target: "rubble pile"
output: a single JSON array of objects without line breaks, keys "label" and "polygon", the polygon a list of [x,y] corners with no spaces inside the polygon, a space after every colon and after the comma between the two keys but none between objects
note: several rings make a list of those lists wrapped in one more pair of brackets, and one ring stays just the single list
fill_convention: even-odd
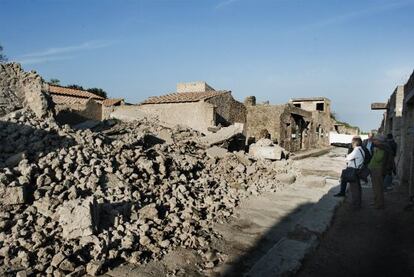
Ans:
[{"label": "rubble pile", "polygon": [[151,120],[128,122],[104,121],[92,131],[71,129],[68,125],[60,126],[51,119],[39,120],[30,110],[20,110],[0,119],[0,197],[0,272],[4,275],[20,272],[28,275],[35,274],[54,276],[79,276],[86,273],[93,275],[101,274],[110,267],[123,262],[138,264],[159,258],[176,246],[195,248],[208,254],[210,239],[214,234],[211,228],[213,222],[224,220],[231,215],[241,198],[267,191],[278,190],[291,179],[289,161],[253,161],[243,152],[230,153],[217,146],[205,149],[198,144],[200,133],[180,127],[166,128]]}]

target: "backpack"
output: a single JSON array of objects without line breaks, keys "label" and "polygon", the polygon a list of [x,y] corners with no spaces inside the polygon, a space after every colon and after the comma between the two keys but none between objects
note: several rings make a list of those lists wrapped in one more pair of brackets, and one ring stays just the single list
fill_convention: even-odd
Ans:
[{"label": "backpack", "polygon": [[361,146],[362,149],[364,153],[364,159],[363,166],[368,166],[368,165],[370,162],[372,158],[372,156],[370,152],[367,148],[366,146]]},{"label": "backpack", "polygon": [[[368,176],[370,175],[370,171],[368,167],[369,162],[371,161],[372,157],[369,151],[365,146],[361,146],[361,147],[359,150],[363,156],[364,158],[363,164],[362,164],[361,168],[358,169],[358,177],[364,181],[367,182],[368,180]],[[362,147],[362,151],[361,149]]]}]

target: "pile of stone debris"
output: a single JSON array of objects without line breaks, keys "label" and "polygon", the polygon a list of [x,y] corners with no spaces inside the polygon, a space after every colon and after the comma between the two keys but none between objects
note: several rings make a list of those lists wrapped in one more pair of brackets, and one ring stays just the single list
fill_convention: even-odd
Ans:
[{"label": "pile of stone debris", "polygon": [[212,222],[229,217],[241,198],[264,191],[278,190],[283,184],[279,179],[287,174],[288,162],[251,161],[243,152],[231,153],[215,146],[206,150],[195,143],[199,134],[189,129],[167,129],[149,121],[126,123],[104,122],[99,127],[99,131],[75,130],[66,125],[61,127],[51,120],[40,120],[28,111],[17,111],[0,120],[0,193],[2,200],[0,207],[0,258],[3,274],[24,270],[34,273],[61,275],[78,275],[87,272],[92,275],[99,273],[117,262],[141,263],[161,256],[172,248],[179,246],[208,250]]},{"label": "pile of stone debris", "polygon": [[[10,113],[0,119],[0,241],[0,275],[28,276],[32,275],[65,276],[97,275],[120,263],[125,262],[139,264],[161,257],[175,247],[193,248],[205,253],[210,253],[209,243],[214,233],[211,227],[214,222],[227,220],[242,198],[268,191],[275,191],[294,181],[294,176],[289,173],[291,166],[288,161],[273,162],[265,160],[255,161],[243,152],[231,153],[222,148],[214,146],[207,149],[198,143],[201,135],[193,130],[180,127],[166,128],[149,119],[132,122],[105,121],[92,129],[78,130],[67,125],[59,126],[52,117],[41,119],[27,107]],[[207,263],[200,267],[215,266]]]}]

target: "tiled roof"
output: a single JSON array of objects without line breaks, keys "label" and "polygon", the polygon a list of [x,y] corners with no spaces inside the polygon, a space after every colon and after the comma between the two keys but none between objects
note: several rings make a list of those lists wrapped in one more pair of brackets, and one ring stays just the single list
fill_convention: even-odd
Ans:
[{"label": "tiled roof", "polygon": [[197,102],[208,99],[214,97],[226,94],[226,93],[230,93],[230,91],[207,91],[205,92],[193,92],[177,93],[173,93],[162,96],[150,97],[146,100],[140,104],[144,105],[145,104],[159,104],[176,103]]},{"label": "tiled roof", "polygon": [[106,99],[102,101],[104,102],[102,102],[104,106],[112,106],[117,104],[125,100],[121,98],[114,98],[112,99]]},{"label": "tiled roof", "polygon": [[57,104],[73,105],[76,104],[86,104],[89,99],[90,98],[84,98],[68,96],[56,94],[52,94],[51,96],[54,103]]},{"label": "tiled roof", "polygon": [[49,85],[49,93],[54,94],[64,95],[68,96],[84,98],[90,98],[102,100],[106,99],[102,97],[84,90],[69,88],[53,85]]}]

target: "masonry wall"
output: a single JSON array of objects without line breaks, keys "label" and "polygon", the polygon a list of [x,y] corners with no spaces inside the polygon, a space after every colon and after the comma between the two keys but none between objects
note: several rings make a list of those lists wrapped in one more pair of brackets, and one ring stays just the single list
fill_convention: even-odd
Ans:
[{"label": "masonry wall", "polygon": [[246,123],[246,107],[241,103],[235,100],[229,92],[227,94],[214,97],[205,101],[215,106],[216,118],[216,125],[220,124],[223,126],[227,126],[231,125],[235,123]]},{"label": "masonry wall", "polygon": [[215,126],[215,109],[213,105],[209,103],[201,102],[197,102],[193,103],[183,103],[161,104],[149,104],[136,106],[137,109],[144,112],[148,114],[155,115],[161,121],[176,125],[184,125],[204,133],[208,133],[208,127]]},{"label": "masonry wall", "polygon": [[34,72],[26,72],[21,68],[20,64],[15,63],[1,64],[0,62],[0,117],[5,115],[11,112],[25,107],[29,108],[39,117],[45,117],[51,115],[50,111],[50,107],[48,99],[48,95],[42,93],[43,82],[40,76]]},{"label": "masonry wall", "polygon": [[82,110],[78,111],[77,113],[83,117],[92,120],[96,120],[101,121],[102,119],[102,104],[99,103],[92,99],[89,99]]},{"label": "masonry wall", "polygon": [[350,127],[343,125],[335,125],[335,122],[331,123],[334,125],[334,130],[331,131],[335,131],[339,134],[352,135],[356,136],[359,135],[360,131],[358,128],[354,127]]},{"label": "masonry wall", "polygon": [[270,135],[272,140],[276,142],[287,150],[293,152],[314,148],[318,146],[313,137],[312,120],[312,113],[293,106],[289,104],[283,105],[247,105],[247,114],[246,127],[247,137],[257,140],[261,138],[265,132],[262,131],[266,130]]},{"label": "masonry wall", "polygon": [[291,101],[292,104],[300,104],[300,108],[304,110],[314,112],[312,111],[317,111],[317,104],[324,104],[324,112],[325,112],[329,114],[331,113],[330,102],[331,101],[323,100],[319,101],[315,100],[316,101]]},{"label": "masonry wall", "polygon": [[287,104],[281,116],[281,124],[280,141],[280,145],[287,150],[292,152],[296,152],[302,150],[306,150],[314,147],[311,140],[311,134],[309,131],[309,127],[311,123],[311,113],[299,108],[295,107],[292,105]]},{"label": "masonry wall", "polygon": [[178,83],[176,87],[177,92],[181,93],[192,92],[202,92],[214,90],[213,88],[209,86],[206,82],[200,81],[196,82],[192,82]]},{"label": "masonry wall", "polygon": [[257,105],[253,106],[247,106],[246,125],[246,138],[254,138],[257,140],[261,138],[261,134],[265,129],[270,135],[272,140],[279,142],[281,135],[281,116],[284,111],[286,105]]},{"label": "masonry wall", "polygon": [[410,196],[414,196],[414,84],[410,80],[414,79],[413,74],[405,87],[404,98],[404,103],[402,115],[403,119],[402,137],[401,141],[403,149],[400,160],[398,163],[398,167],[401,174],[401,182],[408,185],[409,191]]},{"label": "masonry wall", "polygon": [[315,111],[313,112],[312,113],[312,123],[310,128],[311,140],[311,144],[314,146],[318,147],[322,147],[329,146],[329,134],[333,127],[332,121],[329,114],[325,112]]}]

